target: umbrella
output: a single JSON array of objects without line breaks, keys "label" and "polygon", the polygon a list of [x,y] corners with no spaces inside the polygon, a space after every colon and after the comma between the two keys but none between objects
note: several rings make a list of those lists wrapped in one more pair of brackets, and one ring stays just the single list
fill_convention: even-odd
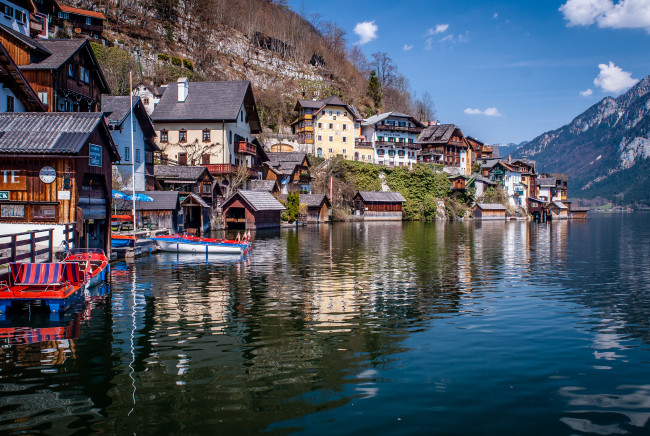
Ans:
[{"label": "umbrella", "polygon": [[112,198],[115,199],[124,199],[128,196],[127,195],[121,192],[116,190],[112,190]]},{"label": "umbrella", "polygon": [[154,199],[146,195],[141,193],[138,193],[134,195],[130,195],[125,198],[126,200],[131,201],[136,200],[134,201],[152,202],[155,200]]}]

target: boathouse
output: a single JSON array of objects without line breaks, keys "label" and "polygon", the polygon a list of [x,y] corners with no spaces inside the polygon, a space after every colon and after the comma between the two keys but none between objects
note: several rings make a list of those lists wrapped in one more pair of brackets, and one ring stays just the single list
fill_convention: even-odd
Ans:
[{"label": "boathouse", "polygon": [[547,220],[560,219],[569,219],[569,208],[563,203],[559,201],[552,201],[545,207],[546,217]]},{"label": "boathouse", "polygon": [[0,235],[54,227],[54,244],[59,245],[64,239],[65,224],[76,223],[76,233],[75,242],[82,247],[102,248],[108,253],[110,246],[110,232],[112,163],[120,159],[102,113],[62,113],[0,113]]},{"label": "boathouse", "polygon": [[359,215],[363,216],[364,220],[402,220],[403,203],[407,202],[400,193],[394,192],[360,191],[353,197],[355,215]]},{"label": "boathouse", "polygon": [[586,220],[588,217],[588,213],[590,209],[589,207],[572,206],[570,210],[570,218],[576,220]]},{"label": "boathouse", "polygon": [[[153,201],[136,201],[135,204],[139,223],[151,229],[170,229],[174,234],[182,230],[182,216],[179,217],[180,205],[179,192],[175,191],[136,191],[136,194],[143,194],[153,199]],[[113,200],[115,205],[113,210],[118,214],[132,215],[133,202],[127,200]]]},{"label": "boathouse", "polygon": [[272,195],[268,192],[244,190],[238,190],[225,201],[222,206],[222,215],[226,229],[254,229],[279,227],[281,222],[281,214],[285,207]]},{"label": "boathouse", "polygon": [[475,207],[474,206],[473,217],[474,219],[483,220],[505,220],[506,216],[506,208],[504,205],[495,203],[477,203]]},{"label": "boathouse", "polygon": [[310,223],[329,222],[329,212],[331,207],[331,203],[325,194],[299,194],[299,203],[307,205],[307,211],[306,222]]},{"label": "boathouse", "polygon": [[448,177],[451,183],[449,188],[453,191],[464,191],[466,188],[466,178],[464,175],[458,174],[457,175],[453,175]]}]

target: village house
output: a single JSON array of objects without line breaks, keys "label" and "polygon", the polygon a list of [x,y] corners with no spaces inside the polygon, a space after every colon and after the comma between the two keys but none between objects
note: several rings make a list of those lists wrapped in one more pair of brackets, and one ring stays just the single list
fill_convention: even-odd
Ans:
[{"label": "village house", "polygon": [[66,224],[74,223],[76,231],[75,242],[77,246],[102,248],[108,253],[110,248],[110,223],[111,207],[112,163],[118,160],[119,156],[102,113],[1,113],[0,118],[0,235],[54,227],[54,243],[58,245],[66,238],[65,232]]},{"label": "village house", "polygon": [[31,28],[33,33],[39,32],[37,36],[45,39],[61,37],[57,33],[63,33],[68,36],[79,35],[86,35],[91,38],[98,40],[102,37],[103,29],[106,18],[102,12],[89,10],[68,6],[57,0],[35,0],[34,3],[36,7],[35,20],[40,26]]},{"label": "village house", "polygon": [[48,112],[99,112],[101,108],[101,94],[110,94],[110,90],[87,39],[53,40],[38,40],[30,38],[0,24],[0,42],[11,56],[13,61],[20,69],[23,75],[43,104],[48,105]]},{"label": "village house", "polygon": [[425,128],[419,136],[417,140],[421,147],[418,157],[418,161],[443,165],[447,172],[468,175],[472,173],[472,165],[471,152],[468,142],[460,129],[453,124],[434,124]]},{"label": "village house", "polygon": [[403,205],[406,201],[404,197],[398,192],[359,191],[353,198],[354,208],[354,214],[363,216],[364,220],[402,220],[403,216]]},{"label": "village house", "polygon": [[300,192],[307,193],[311,192],[311,177],[309,169],[311,165],[308,157],[306,153],[298,152],[292,152],[288,153],[266,153],[269,160],[264,163],[262,178],[265,180],[275,180],[280,185],[280,194],[286,194],[289,192]]},{"label": "village house", "polygon": [[[135,201],[137,220],[140,226],[147,227],[151,229],[169,229],[173,234],[184,230],[183,225],[183,216],[180,204],[179,191],[136,191],[136,194],[143,194],[153,199],[153,201]],[[133,207],[133,202],[129,200],[115,199],[114,204],[113,211],[119,214],[128,215],[132,215]]]},{"label": "village house", "polygon": [[[120,153],[121,161],[114,164],[113,187],[118,190],[133,191],[133,170],[135,177],[135,190],[140,191],[157,189],[154,173],[154,152],[160,151],[154,140],[155,134],[153,125],[141,101],[138,97],[133,98],[131,108],[131,96],[109,96],[103,95],[102,100],[102,109],[108,120],[114,142]],[[131,110],[133,110],[133,133],[129,128],[131,121]],[[132,149],[131,138],[133,138],[133,152]]]},{"label": "village house", "polygon": [[134,86],[133,95],[139,97],[143,104],[145,108],[148,115],[151,116],[166,89],[167,85],[162,86],[158,87],[153,86],[153,83],[148,84],[141,82]]},{"label": "village house", "polygon": [[506,216],[506,207],[501,204],[491,203],[477,203],[473,211],[473,218],[479,220],[505,220]]},{"label": "village house", "polygon": [[453,191],[464,191],[466,188],[466,176],[457,174],[459,175],[452,175],[447,177],[450,181],[450,189]]},{"label": "village house", "polygon": [[244,190],[238,190],[224,201],[222,208],[222,215],[225,227],[229,229],[256,229],[280,227],[281,223],[281,212],[286,209],[277,199],[267,192]]},{"label": "village house", "polygon": [[355,143],[354,159],[387,166],[405,166],[410,168],[417,163],[417,155],[420,148],[416,141],[424,126],[421,122],[411,116],[396,112],[389,112],[371,116],[361,124],[361,135]]},{"label": "village house", "polygon": [[259,178],[258,168],[263,158],[256,144],[252,143],[252,135],[262,132],[250,81],[188,82],[188,78],[180,78],[174,86],[168,86],[151,117],[154,123],[157,136],[156,141],[163,154],[162,161],[185,165],[202,165],[208,168],[214,179],[228,191],[235,181],[245,185],[249,178]]},{"label": "village house", "polygon": [[306,223],[320,223],[329,221],[329,215],[331,207],[331,204],[328,198],[325,194],[299,194],[299,204],[306,204],[307,210]]},{"label": "village house", "polygon": [[569,218],[569,208],[565,204],[560,201],[552,201],[545,206],[546,220],[561,220]]},{"label": "village house", "polygon": [[494,182],[502,186],[503,189],[508,197],[509,203],[512,207],[519,207],[525,209],[527,208],[527,185],[522,182],[522,177],[526,177],[522,172],[522,171],[503,161],[499,161],[491,167],[489,174],[489,179]]},{"label": "village house", "polygon": [[47,106],[42,103],[27,81],[18,67],[13,61],[2,44],[0,44],[0,84],[0,112],[43,112],[47,110]]},{"label": "village house", "polygon": [[572,206],[570,208],[569,214],[571,219],[576,220],[584,220],[588,219],[588,212],[590,211],[590,207]]},{"label": "village house", "polygon": [[319,157],[329,158],[339,155],[346,159],[353,159],[355,139],[359,137],[361,118],[354,107],[345,103],[334,95],[323,100],[298,100],[294,110],[298,112],[298,117],[292,124],[292,132],[298,136],[298,142],[313,146],[312,153]]},{"label": "village house", "polygon": [[26,36],[30,36],[30,15],[35,12],[34,2],[33,4],[30,0],[13,0],[11,1],[5,0],[0,1],[0,24]]},{"label": "village house", "polygon": [[264,180],[254,179],[250,181],[250,190],[255,191],[261,191],[268,192],[275,196],[280,195],[280,188],[277,180]]},{"label": "village house", "polygon": [[475,187],[474,196],[475,198],[479,199],[484,197],[488,188],[496,186],[496,183],[491,181],[487,178],[479,174],[473,174],[470,178],[466,183],[466,187]]},{"label": "village house", "polygon": [[472,163],[473,163],[480,159],[488,159],[492,158],[493,150],[491,146],[485,144],[481,141],[477,139],[470,136],[466,136],[467,142],[472,153],[471,158]]},{"label": "village house", "polygon": [[543,173],[538,176],[537,184],[539,188],[537,193],[537,197],[547,202],[554,201],[554,200],[561,201],[567,200],[567,195],[568,177],[566,174],[558,173]]}]

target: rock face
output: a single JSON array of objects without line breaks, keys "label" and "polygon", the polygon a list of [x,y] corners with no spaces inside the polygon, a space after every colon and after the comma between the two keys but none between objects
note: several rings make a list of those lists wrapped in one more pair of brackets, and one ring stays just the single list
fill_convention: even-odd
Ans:
[{"label": "rock face", "polygon": [[616,98],[606,97],[577,117],[569,124],[556,130],[544,133],[517,150],[516,155],[520,157],[528,157],[536,160],[540,171],[566,172],[570,178],[570,197],[591,198],[600,196],[611,199],[618,199],[625,203],[650,202],[650,195],[638,191],[647,191],[645,183],[650,181],[648,170],[650,166],[650,76],[647,76],[624,94]]}]

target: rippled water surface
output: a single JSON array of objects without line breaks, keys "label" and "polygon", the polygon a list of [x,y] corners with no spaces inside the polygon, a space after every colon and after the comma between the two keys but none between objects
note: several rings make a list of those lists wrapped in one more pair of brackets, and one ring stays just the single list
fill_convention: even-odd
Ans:
[{"label": "rippled water surface", "polygon": [[85,298],[87,302],[57,320],[37,311],[8,314],[0,323],[0,433],[66,435],[95,433],[118,434],[403,434],[512,435],[650,434],[650,214],[596,215],[587,222],[526,223],[356,223],[282,230],[255,234],[254,251],[245,259],[159,254],[113,265],[109,295],[103,289]]}]

